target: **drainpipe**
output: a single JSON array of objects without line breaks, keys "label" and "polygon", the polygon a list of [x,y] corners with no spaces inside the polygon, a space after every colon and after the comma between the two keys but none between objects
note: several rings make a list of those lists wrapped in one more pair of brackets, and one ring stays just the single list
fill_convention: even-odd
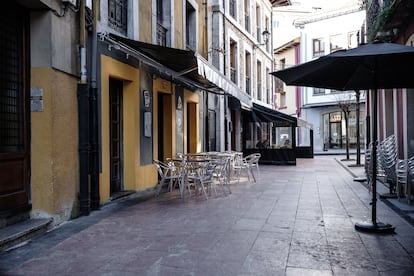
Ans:
[{"label": "drainpipe", "polygon": [[79,193],[80,215],[89,215],[90,210],[89,203],[89,182],[88,175],[89,167],[88,169],[89,141],[89,130],[88,132],[89,124],[89,93],[86,75],[86,60],[85,37],[85,0],[80,0],[80,14],[79,12],[80,34],[79,40],[80,46],[80,60],[81,64],[80,73],[80,81],[78,84],[77,92],[78,102],[78,117],[79,147]]},{"label": "drainpipe", "polygon": [[[223,19],[223,72],[225,76],[226,74],[226,31],[226,13],[225,15],[226,8],[226,4],[227,3],[223,2],[223,15],[222,13]],[[225,129],[224,127],[225,135],[225,144],[227,148],[228,132],[227,131],[227,112],[226,114],[227,108],[227,104],[225,100],[224,104],[225,118],[224,123],[225,121]],[[223,97],[226,99],[226,96]]]},{"label": "drainpipe", "polygon": [[89,169],[90,177],[90,191],[91,209],[96,210],[100,209],[99,179],[99,161],[98,124],[98,106],[97,97],[98,96],[97,85],[97,31],[96,33],[98,10],[98,0],[93,0],[92,6],[93,14],[93,22],[91,38],[92,38],[91,61],[91,71],[89,107],[90,108],[89,113],[90,135],[89,139],[90,143],[90,152],[89,161],[90,171]]}]

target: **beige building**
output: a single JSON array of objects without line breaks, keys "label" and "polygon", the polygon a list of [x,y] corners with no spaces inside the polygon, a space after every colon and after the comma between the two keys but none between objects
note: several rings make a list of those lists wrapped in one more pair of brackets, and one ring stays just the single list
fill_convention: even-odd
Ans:
[{"label": "beige building", "polygon": [[[295,116],[299,115],[300,109],[301,100],[300,91],[297,87],[291,86],[286,86],[283,82],[276,78],[275,79],[275,89],[274,102],[275,108],[279,111],[289,115]],[[300,38],[298,37],[274,49],[273,53],[275,58],[275,70],[280,70],[288,67],[298,63],[300,58],[299,53],[300,42]]]}]

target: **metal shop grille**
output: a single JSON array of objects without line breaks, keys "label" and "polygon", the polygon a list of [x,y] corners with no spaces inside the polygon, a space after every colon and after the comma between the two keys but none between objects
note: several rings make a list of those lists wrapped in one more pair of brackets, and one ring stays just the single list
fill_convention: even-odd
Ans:
[{"label": "metal shop grille", "polygon": [[6,153],[19,152],[23,151],[24,144],[23,129],[24,124],[23,119],[24,115],[23,104],[23,51],[23,25],[22,20],[13,16],[14,12],[1,12],[0,21],[0,153]]}]

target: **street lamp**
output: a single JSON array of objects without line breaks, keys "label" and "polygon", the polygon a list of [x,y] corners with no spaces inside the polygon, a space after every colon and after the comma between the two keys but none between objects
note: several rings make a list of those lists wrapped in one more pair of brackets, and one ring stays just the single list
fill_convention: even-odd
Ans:
[{"label": "street lamp", "polygon": [[257,48],[259,47],[267,44],[269,40],[270,33],[267,28],[262,32],[263,41],[264,42],[259,44],[255,44],[254,43],[253,48]]}]

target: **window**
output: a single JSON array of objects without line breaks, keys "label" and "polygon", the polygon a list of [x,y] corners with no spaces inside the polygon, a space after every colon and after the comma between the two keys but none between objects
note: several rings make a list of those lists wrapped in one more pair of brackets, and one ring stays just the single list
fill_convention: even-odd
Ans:
[{"label": "window", "polygon": [[127,20],[128,4],[128,0],[108,0],[108,23],[111,28],[125,35],[127,34]]},{"label": "window", "polygon": [[248,95],[251,95],[251,54],[248,52],[246,52],[245,57],[245,69],[246,81],[246,85],[245,90]]},{"label": "window", "polygon": [[333,52],[342,49],[341,44],[342,36],[340,35],[334,35],[330,37],[330,52]]},{"label": "window", "polygon": [[292,148],[292,131],[291,127],[280,126],[274,122],[249,122],[247,126],[246,137],[246,149],[263,148],[271,148],[275,149],[282,148]]},{"label": "window", "polygon": [[262,66],[260,61],[257,61],[257,98],[258,100],[262,100]]},{"label": "window", "polygon": [[286,65],[286,61],[284,57],[283,59],[279,60],[279,65],[280,69],[279,67],[280,71],[281,69],[285,69]]},{"label": "window", "polygon": [[195,9],[187,0],[186,5],[186,44],[187,48],[192,49],[190,50],[196,51],[196,30],[197,32],[196,26],[197,28],[196,11]]},{"label": "window", "polygon": [[322,39],[313,39],[313,55],[314,57],[318,57],[324,55],[324,51],[325,51],[324,47],[324,43]]},{"label": "window", "polygon": [[259,43],[261,43],[261,35],[262,33],[260,20],[261,18],[261,13],[260,6],[256,6],[256,38]]},{"label": "window", "polygon": [[229,12],[231,16],[235,19],[237,19],[237,0],[229,0]]},{"label": "window", "polygon": [[292,131],[291,127],[282,127],[274,126],[272,130],[272,148],[287,148],[291,149],[292,147]]},{"label": "window", "polygon": [[287,107],[286,102],[286,94],[287,93],[284,92],[280,93],[280,108],[285,108]]},{"label": "window", "polygon": [[249,0],[245,0],[244,3],[245,22],[245,30],[250,33],[250,13]]},{"label": "window", "polygon": [[167,5],[163,4],[163,0],[157,0],[157,44],[163,46],[167,46],[167,32],[168,30],[166,26],[165,26],[167,22],[166,22],[164,14],[166,13],[166,11],[168,4],[167,2]]},{"label": "window", "polygon": [[[265,17],[265,26],[266,30],[270,30],[269,27],[269,18],[267,17]],[[270,50],[270,44],[269,42],[270,38],[266,43],[266,51],[269,52]]]},{"label": "window", "polygon": [[266,86],[265,91],[266,95],[265,99],[266,103],[270,103],[269,104],[272,102],[270,90],[270,72],[269,68],[266,68]]},{"label": "window", "polygon": [[351,32],[349,33],[348,34],[348,49],[354,48],[358,46],[358,37],[357,32]]},{"label": "window", "polygon": [[323,88],[313,88],[313,95],[325,95],[325,89]]},{"label": "window", "polygon": [[237,72],[236,68],[237,64],[237,43],[233,40],[231,40],[230,43],[230,77],[231,81],[237,84]]}]

